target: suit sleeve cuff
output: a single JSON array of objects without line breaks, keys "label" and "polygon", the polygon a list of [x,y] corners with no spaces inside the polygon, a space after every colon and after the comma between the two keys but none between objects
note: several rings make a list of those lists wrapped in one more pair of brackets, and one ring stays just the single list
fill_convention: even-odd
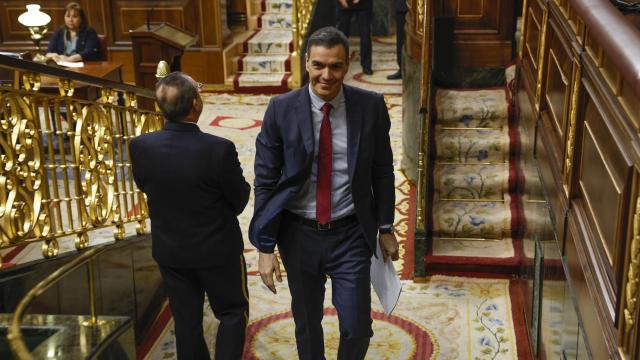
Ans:
[{"label": "suit sleeve cuff", "polygon": [[258,251],[262,253],[265,253],[270,254],[274,253],[274,249],[273,248],[269,249],[265,248],[259,248]]}]

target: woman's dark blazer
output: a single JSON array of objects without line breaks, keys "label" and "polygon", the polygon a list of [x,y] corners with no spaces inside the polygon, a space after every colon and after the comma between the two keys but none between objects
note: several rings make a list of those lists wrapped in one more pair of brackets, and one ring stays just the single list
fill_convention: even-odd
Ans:
[{"label": "woman's dark blazer", "polygon": [[[80,55],[83,61],[92,61],[99,60],[101,55],[100,52],[100,42],[96,32],[93,28],[88,27],[78,32],[78,39],[76,47],[76,53]],[[64,38],[65,27],[62,27],[55,31],[50,40],[47,52],[50,53],[64,54],[65,41]]]}]

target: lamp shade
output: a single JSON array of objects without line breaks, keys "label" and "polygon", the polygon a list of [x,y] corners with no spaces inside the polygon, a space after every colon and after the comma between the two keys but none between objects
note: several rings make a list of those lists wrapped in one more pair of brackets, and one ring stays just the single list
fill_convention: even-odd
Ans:
[{"label": "lamp shade", "polygon": [[40,11],[40,5],[36,4],[26,4],[27,11],[18,16],[18,22],[27,27],[36,27],[48,25],[52,18],[47,14]]}]

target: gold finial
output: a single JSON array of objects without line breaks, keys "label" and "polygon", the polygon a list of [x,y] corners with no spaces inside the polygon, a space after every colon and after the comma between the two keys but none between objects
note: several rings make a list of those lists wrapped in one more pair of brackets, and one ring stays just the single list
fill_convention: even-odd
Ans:
[{"label": "gold finial", "polygon": [[155,77],[159,80],[163,78],[170,73],[170,70],[169,65],[166,61],[162,60],[158,63],[157,68],[157,70],[155,76]]}]

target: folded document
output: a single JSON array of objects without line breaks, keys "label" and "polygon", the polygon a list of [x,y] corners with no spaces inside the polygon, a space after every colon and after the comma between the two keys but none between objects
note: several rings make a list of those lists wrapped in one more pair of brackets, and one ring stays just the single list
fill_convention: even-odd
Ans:
[{"label": "folded document", "polygon": [[63,61],[59,61],[58,60],[57,65],[70,68],[79,68],[84,67],[84,63],[82,62],[73,62]]},{"label": "folded document", "polygon": [[392,261],[389,259],[385,264],[381,251],[379,241],[376,248],[377,259],[374,255],[371,259],[371,266],[370,270],[371,282],[386,315],[390,315],[397,303],[402,289],[402,285],[397,274]]}]

